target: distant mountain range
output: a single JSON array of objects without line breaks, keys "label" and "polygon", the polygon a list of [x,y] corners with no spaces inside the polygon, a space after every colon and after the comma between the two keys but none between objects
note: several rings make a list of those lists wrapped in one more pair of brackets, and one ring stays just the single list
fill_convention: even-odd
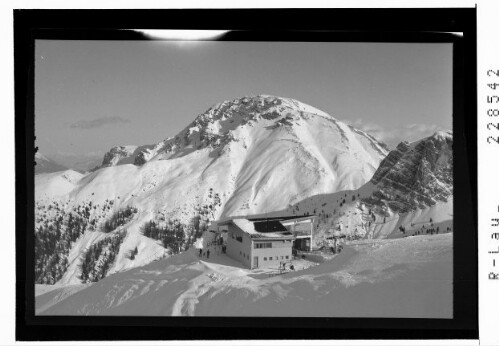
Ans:
[{"label": "distant mountain range", "polygon": [[53,160],[46,157],[46,156],[39,152],[38,151],[35,155],[35,163],[36,161],[35,170],[35,174],[46,173],[51,173],[55,172],[64,171],[68,169],[68,167],[66,167],[58,163]]},{"label": "distant mountain range", "polygon": [[65,171],[69,169],[82,173],[89,172],[102,166],[103,160],[102,156],[98,157],[94,155],[90,156],[81,155],[59,154],[47,155],[38,151],[35,156],[35,161],[37,164],[35,167],[35,174],[59,172]]}]

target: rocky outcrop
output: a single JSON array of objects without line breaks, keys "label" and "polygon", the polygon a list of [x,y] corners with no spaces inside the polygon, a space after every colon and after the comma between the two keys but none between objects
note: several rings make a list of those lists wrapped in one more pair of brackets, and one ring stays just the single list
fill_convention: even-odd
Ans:
[{"label": "rocky outcrop", "polygon": [[102,164],[103,167],[108,166],[114,166],[118,164],[122,159],[127,158],[133,155],[134,151],[138,148],[135,146],[118,146],[111,148],[104,156]]},{"label": "rocky outcrop", "polygon": [[182,131],[174,137],[164,141],[164,153],[172,155],[179,154],[187,147],[191,149],[197,150],[209,147],[215,150],[221,149],[233,139],[230,132],[236,128],[253,122],[260,118],[269,120],[278,118],[286,108],[291,109],[292,104],[283,105],[283,98],[263,95],[257,96],[247,96],[229,101],[225,101],[211,107],[203,113],[197,116],[195,120]]},{"label": "rocky outcrop", "polygon": [[163,148],[164,144],[164,142],[160,142],[159,144],[155,145],[145,145],[138,148],[137,149],[134,154],[134,159],[133,164],[137,166],[140,166],[144,164],[150,160],[155,154]]},{"label": "rocky outcrop", "polygon": [[440,131],[431,136],[414,143],[402,142],[385,158],[371,180],[376,189],[371,196],[362,200],[365,204],[373,208],[376,212],[381,214],[388,208],[397,213],[401,213],[434,205],[437,201],[445,202],[453,192],[452,132],[446,132]]},{"label": "rocky outcrop", "polygon": [[134,160],[134,165],[139,166],[140,166],[146,163],[147,161],[147,157],[145,152],[142,152],[138,153]]}]

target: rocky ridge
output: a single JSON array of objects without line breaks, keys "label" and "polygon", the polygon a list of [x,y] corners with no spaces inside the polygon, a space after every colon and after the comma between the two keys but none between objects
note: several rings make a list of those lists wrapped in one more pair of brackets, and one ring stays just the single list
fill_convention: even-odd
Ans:
[{"label": "rocky ridge", "polygon": [[[413,143],[402,142],[383,159],[371,180],[358,189],[340,191],[330,194],[318,195],[307,198],[279,213],[299,215],[315,214],[318,218],[318,225],[315,237],[318,242],[338,232],[349,238],[356,239],[368,237],[381,238],[424,233],[427,229],[439,227],[442,232],[452,230],[453,196],[453,170],[452,153],[453,137],[451,131],[440,131]],[[401,226],[405,233],[399,230]]]},{"label": "rocky ridge", "polygon": [[402,213],[434,205],[438,202],[446,202],[453,192],[452,132],[445,132],[441,131],[431,136],[411,144],[404,142],[400,143],[395,150],[391,151],[383,161],[371,180],[377,189],[371,198],[365,199],[365,203],[381,213],[384,209],[388,208],[397,213]]}]

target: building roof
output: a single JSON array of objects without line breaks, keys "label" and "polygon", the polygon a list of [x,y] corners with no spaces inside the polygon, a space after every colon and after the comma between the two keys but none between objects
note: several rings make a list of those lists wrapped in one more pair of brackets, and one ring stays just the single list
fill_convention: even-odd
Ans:
[{"label": "building roof", "polygon": [[305,220],[312,218],[317,217],[314,213],[310,215],[296,215],[288,216],[270,217],[250,216],[252,215],[244,216],[235,216],[230,218],[219,220],[214,223],[218,226],[222,225],[226,225],[234,220],[238,220],[243,219],[253,222],[266,221],[279,221],[284,222],[292,220],[294,221]]},{"label": "building roof", "polygon": [[247,217],[248,220],[256,222],[257,221],[285,221],[290,220],[309,219],[317,216],[314,214],[310,215],[296,215],[290,216],[270,217]]},{"label": "building roof", "polygon": [[[295,237],[283,226],[277,221],[270,221],[273,223],[270,225],[266,222],[254,222],[250,220],[246,219],[234,219],[226,222],[231,222],[234,224],[244,232],[250,235],[251,238],[280,239],[292,239]],[[275,223],[279,224],[280,226],[276,225]]]},{"label": "building roof", "polygon": [[251,234],[257,233],[256,232],[252,222],[246,219],[235,219],[230,221],[234,222],[233,223],[246,233]]}]

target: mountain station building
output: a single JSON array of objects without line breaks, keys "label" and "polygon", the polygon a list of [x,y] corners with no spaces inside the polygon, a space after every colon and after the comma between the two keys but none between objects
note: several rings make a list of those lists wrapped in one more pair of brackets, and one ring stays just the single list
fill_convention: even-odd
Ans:
[{"label": "mountain station building", "polygon": [[258,218],[235,218],[217,222],[217,227],[227,233],[226,252],[228,256],[240,262],[245,266],[252,269],[279,266],[280,262],[285,262],[291,260],[293,255],[293,249],[304,251],[310,251],[312,248],[313,232],[316,220],[316,216],[294,216],[292,217]]}]

